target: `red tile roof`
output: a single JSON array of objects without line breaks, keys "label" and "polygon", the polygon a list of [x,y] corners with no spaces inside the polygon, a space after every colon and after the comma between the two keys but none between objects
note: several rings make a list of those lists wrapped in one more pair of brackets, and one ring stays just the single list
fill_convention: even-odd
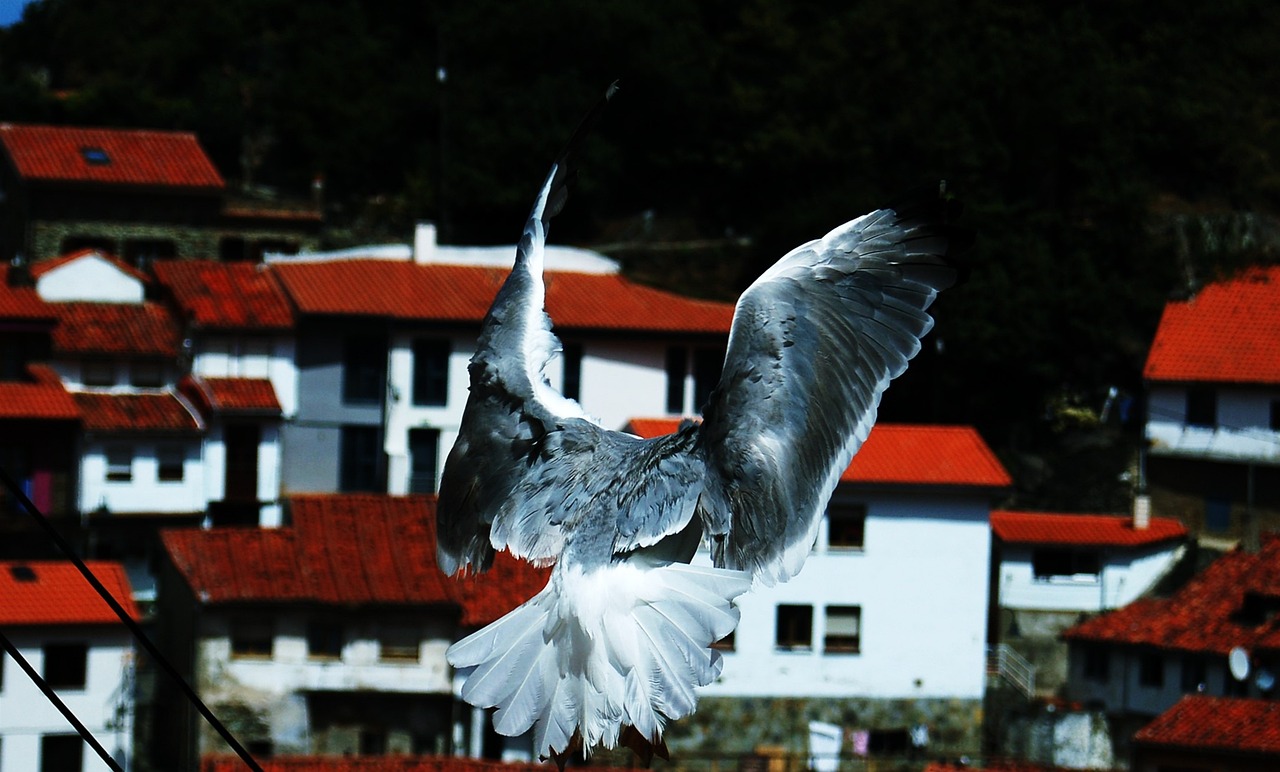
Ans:
[{"label": "red tile roof", "polygon": [[[978,433],[970,427],[879,423],[875,425],[867,439],[839,480],[843,483],[996,487],[1006,487],[1012,484],[1011,478]],[[640,437],[649,438],[675,432],[683,418],[632,418],[626,429]]]},{"label": "red tile roof", "polygon": [[166,306],[149,302],[139,304],[83,302],[50,303],[59,320],[52,337],[54,353],[61,355],[98,355],[172,358],[178,354],[181,335],[176,321]]},{"label": "red tile roof", "polygon": [[1190,580],[1171,597],[1140,599],[1123,608],[1098,615],[1068,629],[1062,636],[1069,640],[1147,646],[1191,652],[1204,652],[1225,655],[1238,645],[1252,651],[1259,649],[1280,649],[1280,616],[1268,622],[1263,615],[1255,616],[1245,613],[1251,597],[1280,599],[1280,535],[1268,535],[1258,554],[1237,550],[1223,555]]},{"label": "red tile roof", "polygon": [[1172,707],[1136,733],[1133,739],[1135,744],[1196,751],[1217,750],[1235,753],[1264,754],[1278,756],[1276,765],[1280,766],[1280,701],[1188,695],[1182,698]]},{"label": "red tile roof", "polygon": [[[509,271],[500,268],[366,259],[273,264],[272,269],[301,314],[387,317],[396,319],[479,324]],[[557,329],[610,330],[728,335],[734,309],[731,304],[694,300],[633,283],[618,275],[547,272],[547,308]]]},{"label": "red tile roof", "polygon": [[[0,127],[0,144],[8,155],[19,177],[42,182],[75,183],[220,191],[224,186],[223,180],[193,134],[177,132],[33,125],[2,123]],[[93,151],[102,151],[104,160],[96,163],[88,154]]]},{"label": "red tile roof", "polygon": [[[106,624],[121,624],[119,619],[73,564],[63,561],[0,561],[0,626]],[[132,599],[131,589],[123,567],[118,563],[102,561],[86,561],[86,565],[117,602],[136,620],[140,617]],[[33,581],[20,578],[23,574],[34,577]]]},{"label": "red tile roof", "polygon": [[1171,518],[1153,517],[1146,529],[1134,529],[1130,516],[1118,515],[1008,511],[992,511],[991,526],[996,537],[1007,543],[1134,547],[1185,538],[1188,531],[1180,521]]},{"label": "red tile roof", "polygon": [[56,318],[52,308],[40,298],[33,287],[14,287],[9,284],[10,265],[0,263],[0,321],[45,322],[52,323]]},{"label": "red tile roof", "polygon": [[264,266],[242,262],[223,263],[206,260],[166,260],[153,262],[153,269],[158,279],[171,293],[183,316],[199,328],[214,330],[282,331],[292,329],[293,319],[288,300]]},{"label": "red tile roof", "polygon": [[1280,384],[1280,266],[1251,269],[1230,280],[1208,285],[1190,300],[1170,302],[1166,305],[1146,361],[1144,377],[1151,381]]},{"label": "red tile roof", "polygon": [[94,392],[75,392],[73,397],[83,419],[85,431],[92,432],[129,433],[169,433],[196,434],[204,429],[198,417],[180,400],[172,393],[155,393],[129,394]]},{"label": "red tile roof", "polygon": [[[544,763],[514,763],[455,757],[423,757],[403,756],[351,757],[317,756],[299,757],[279,756],[259,761],[264,772],[547,772],[548,765]],[[241,772],[244,768],[244,762],[234,756],[207,756],[202,759],[200,772]],[[598,772],[616,772],[614,768],[593,765],[589,768]]]},{"label": "red tile roof", "polygon": [[80,419],[80,411],[70,393],[66,391],[56,373],[46,365],[29,365],[27,369],[31,380],[19,382],[0,380],[0,419],[73,420]]},{"label": "red tile roof", "polygon": [[217,414],[239,414],[280,415],[282,410],[272,383],[266,378],[220,378],[189,375],[179,385],[179,391],[193,403],[204,415]]},{"label": "red tile roof", "polygon": [[393,496],[368,494],[298,495],[289,499],[292,526],[275,529],[224,528],[171,530],[162,535],[168,554],[199,600],[207,604],[247,602],[312,602],[347,605],[396,604],[461,606],[463,625],[480,626],[505,614],[544,586],[549,573],[501,554],[490,573],[460,581],[445,577],[436,564],[434,496]]}]

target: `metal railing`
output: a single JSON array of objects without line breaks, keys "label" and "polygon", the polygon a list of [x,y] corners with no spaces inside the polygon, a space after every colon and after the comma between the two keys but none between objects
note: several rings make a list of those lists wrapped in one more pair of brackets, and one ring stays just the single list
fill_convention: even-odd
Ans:
[{"label": "metal railing", "polygon": [[1011,685],[1029,699],[1035,695],[1036,668],[1007,644],[1002,643],[988,648],[987,672],[989,676],[998,677]]}]

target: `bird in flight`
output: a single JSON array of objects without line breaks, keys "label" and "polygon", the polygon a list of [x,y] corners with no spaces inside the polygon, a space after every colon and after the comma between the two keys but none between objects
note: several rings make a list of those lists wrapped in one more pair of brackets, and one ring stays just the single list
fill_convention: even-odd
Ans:
[{"label": "bird in flight", "polygon": [[[734,630],[740,618],[734,601],[753,586],[785,582],[799,572],[815,540],[830,494],[874,423],[881,394],[918,351],[934,320],[926,312],[938,292],[958,279],[953,257],[968,233],[948,223],[955,209],[938,193],[868,213],[790,251],[749,286],[736,303],[722,375],[698,422],[686,422],[673,434],[646,440],[604,427],[549,385],[544,369],[560,347],[544,308],[543,252],[550,220],[564,203],[573,155],[614,86],[578,129],[544,181],[517,247],[514,264],[482,324],[477,350],[469,365],[470,391],[456,442],[446,460],[438,500],[438,563],[447,574],[488,569],[497,549],[552,570],[546,588],[510,613],[449,647],[448,660],[465,677],[460,696],[471,705],[494,709],[494,728],[515,737],[531,731],[534,751],[561,764],[573,753],[626,744],[643,755],[664,754],[663,727],[695,711],[698,687],[714,682],[724,663],[712,645]],[[708,547],[712,565],[691,565],[701,545]]]}]

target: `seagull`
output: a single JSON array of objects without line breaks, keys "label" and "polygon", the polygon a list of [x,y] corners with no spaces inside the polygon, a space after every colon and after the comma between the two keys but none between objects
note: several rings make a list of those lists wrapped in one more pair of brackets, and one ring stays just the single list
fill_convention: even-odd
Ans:
[{"label": "seagull", "polygon": [[[573,152],[617,84],[583,121],[546,176],[517,247],[513,266],[487,314],[469,367],[470,390],[456,442],[446,460],[438,496],[438,564],[446,574],[487,570],[498,550],[551,569],[547,587],[510,613],[449,647],[446,657],[463,678],[461,698],[476,707],[494,708],[493,727],[507,737],[530,733],[538,756],[563,765],[570,754],[627,745],[643,756],[664,755],[663,727],[695,711],[698,688],[714,682],[724,663],[714,644],[733,631],[740,620],[735,600],[752,588],[786,581],[801,571],[836,483],[873,426],[881,394],[917,352],[934,319],[926,312],[938,293],[959,278],[954,256],[968,232],[949,224],[956,208],[937,192],[868,213],[790,251],[749,286],[736,303],[722,375],[698,422],[686,421],[672,434],[647,440],[603,426],[549,384],[544,371],[560,347],[545,309],[544,249],[550,220],[564,204]],[[713,565],[691,564],[704,544]]]}]

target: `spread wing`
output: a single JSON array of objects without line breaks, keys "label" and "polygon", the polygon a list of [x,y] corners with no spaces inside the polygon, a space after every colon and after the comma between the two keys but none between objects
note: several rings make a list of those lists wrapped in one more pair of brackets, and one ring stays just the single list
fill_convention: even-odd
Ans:
[{"label": "spread wing", "polygon": [[[490,565],[495,547],[507,546],[505,540],[493,545],[493,519],[518,488],[532,459],[555,424],[571,418],[589,420],[579,405],[550,387],[543,370],[560,347],[544,308],[543,255],[549,221],[562,208],[571,178],[570,158],[616,88],[612,85],[602,100],[586,116],[546,178],[518,243],[514,265],[484,320],[476,351],[469,366],[470,392],[460,426],[459,436],[446,461],[440,484],[437,517],[438,557],[441,568],[450,574],[469,566],[482,571]],[[559,524],[528,517],[526,527],[538,528],[539,534],[523,536],[525,543],[536,544],[536,554],[520,555],[533,560],[546,560],[558,553],[562,538]]]},{"label": "spread wing", "polygon": [[704,413],[700,444],[718,486],[707,485],[705,496],[717,497],[702,509],[716,564],[750,571],[765,584],[788,580],[799,571],[812,546],[821,517],[840,476],[871,429],[883,391],[920,349],[920,340],[934,323],[926,312],[939,290],[953,284],[958,275],[947,255],[965,234],[945,224],[945,203],[936,198],[872,212],[790,252],[750,286],[737,303],[722,378]]}]

